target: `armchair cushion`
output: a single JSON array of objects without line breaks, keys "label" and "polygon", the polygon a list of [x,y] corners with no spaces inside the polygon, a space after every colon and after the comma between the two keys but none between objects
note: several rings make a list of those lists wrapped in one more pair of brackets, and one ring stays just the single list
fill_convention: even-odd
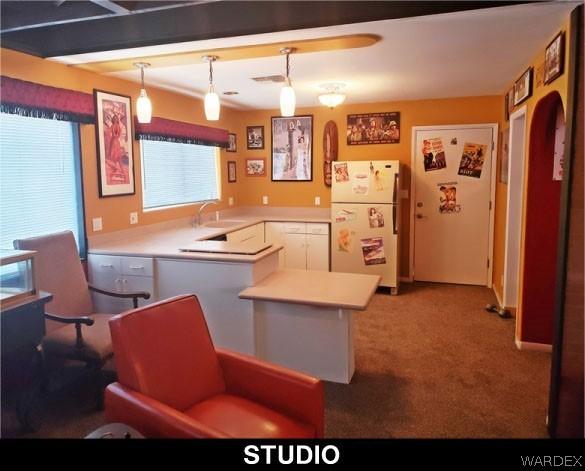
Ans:
[{"label": "armchair cushion", "polygon": [[114,316],[110,321],[118,378],[121,384],[178,410],[184,410],[196,403],[214,395],[223,393],[225,389],[224,380],[199,302],[194,295],[173,298]]},{"label": "armchair cushion", "polygon": [[83,349],[77,348],[77,338],[75,324],[59,324],[64,326],[50,332],[43,338],[42,343],[43,352],[48,355],[62,356],[67,357],[75,357],[86,360],[98,362],[102,362],[112,355],[112,344],[108,322],[112,315],[108,314],[95,314],[88,316],[96,322],[91,326],[82,326]]},{"label": "armchair cushion", "polygon": [[236,438],[315,438],[315,428],[308,424],[296,421],[262,405],[243,398],[227,394],[220,394],[200,402],[185,411],[184,414],[197,421],[213,429],[220,430],[228,436]]}]

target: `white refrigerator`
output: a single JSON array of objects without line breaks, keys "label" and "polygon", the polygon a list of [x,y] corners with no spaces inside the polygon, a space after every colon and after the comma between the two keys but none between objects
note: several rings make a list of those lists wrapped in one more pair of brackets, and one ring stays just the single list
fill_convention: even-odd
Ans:
[{"label": "white refrigerator", "polygon": [[332,195],[331,216],[332,226],[331,237],[332,271],[341,272],[376,274],[381,276],[380,286],[390,287],[392,293],[397,293],[398,283],[399,256],[398,252],[399,236],[400,199],[399,190],[400,166],[399,161],[334,161],[332,167]]}]

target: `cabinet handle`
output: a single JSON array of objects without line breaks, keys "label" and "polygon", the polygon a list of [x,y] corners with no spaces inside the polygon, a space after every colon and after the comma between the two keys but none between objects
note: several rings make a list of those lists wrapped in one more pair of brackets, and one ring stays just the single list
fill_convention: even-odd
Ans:
[{"label": "cabinet handle", "polygon": [[106,268],[113,268],[113,265],[111,264],[100,264],[101,267]]},{"label": "cabinet handle", "polygon": [[132,269],[138,269],[136,270],[140,269],[140,270],[144,269],[144,266],[140,265],[130,265],[129,268]]},{"label": "cabinet handle", "polygon": [[121,292],[122,292],[122,290],[120,286],[121,279],[117,278],[114,282],[116,291]]},{"label": "cabinet handle", "polygon": [[122,292],[125,293],[127,292],[126,288],[127,284],[127,279],[123,279],[122,282]]}]

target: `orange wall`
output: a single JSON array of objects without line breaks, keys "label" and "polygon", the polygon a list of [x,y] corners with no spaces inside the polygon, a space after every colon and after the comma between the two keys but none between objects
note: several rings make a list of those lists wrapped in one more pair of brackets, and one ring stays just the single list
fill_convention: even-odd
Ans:
[{"label": "orange wall", "polygon": [[[533,67],[534,75],[532,96],[513,110],[513,112],[526,106],[526,124],[527,122],[525,145],[526,150],[524,183],[526,188],[530,168],[528,164],[530,152],[530,132],[532,119],[535,108],[541,99],[553,92],[558,92],[562,100],[566,115],[568,88],[569,46],[570,25],[568,21],[563,25],[559,26],[559,30],[565,30],[565,57],[564,74],[548,84],[536,84],[536,71],[544,62],[544,56],[545,48],[553,38],[544,38],[540,50],[529,64],[525,64],[518,69],[518,77],[529,67]],[[503,288],[502,279],[504,271],[505,239],[507,206],[507,197],[508,185],[501,183],[498,178],[496,193],[496,212],[493,279],[494,289],[502,300]],[[525,213],[526,199],[523,200],[523,217],[520,255],[520,267],[524,266]],[[519,303],[517,307],[517,338],[521,338],[520,328],[522,315],[521,294],[518,295]],[[522,293],[523,279],[523,271],[521,267],[519,282],[519,293]],[[509,128],[509,122],[505,121],[502,113],[503,129]],[[509,88],[511,88],[516,77],[509,83]],[[503,109],[504,98],[502,95],[501,101]]]},{"label": "orange wall", "polygon": [[[246,126],[261,125],[265,126],[265,149],[244,151],[244,157],[265,158],[267,162],[267,175],[263,177],[246,177],[239,196],[239,203],[249,205],[261,205],[263,195],[269,196],[269,206],[313,206],[315,196],[321,196],[321,206],[330,206],[330,188],[325,186],[323,179],[323,131],[327,120],[336,121],[339,133],[339,160],[399,160],[403,165],[402,189],[410,190],[411,135],[413,126],[459,124],[500,123],[502,117],[502,99],[498,96],[476,97],[374,103],[340,106],[332,110],[324,107],[298,108],[296,114],[310,114],[314,115],[313,128],[313,182],[271,182],[270,154],[271,117],[279,114],[279,110],[255,111],[245,112],[238,132],[239,136],[245,136]],[[401,113],[401,134],[400,143],[396,144],[348,146],[345,137],[347,114],[397,111]],[[407,277],[409,272],[409,220],[410,200],[403,200],[402,214],[401,267],[401,275]]]},{"label": "orange wall", "polygon": [[[95,134],[95,125],[80,125],[80,133],[82,156],[86,227],[88,236],[93,235],[92,226],[92,218],[101,217],[103,221],[103,233],[130,228],[129,219],[130,212],[137,211],[139,215],[139,225],[145,225],[196,214],[197,205],[190,205],[179,208],[142,212],[141,162],[139,141],[133,141],[136,195],[99,198],[98,185]],[[78,69],[2,48],[0,54],[2,75],[31,81],[48,85],[92,93],[95,88],[132,97],[133,108],[140,89],[139,84]],[[153,109],[156,116],[188,122],[224,128],[232,132],[240,121],[238,111],[223,106],[220,121],[212,123],[206,122],[201,100],[148,86],[148,92],[153,104]],[[244,168],[238,168],[238,183],[227,183],[227,160],[242,160],[236,157],[242,153],[229,153],[221,150],[222,201],[219,208],[227,207],[227,197],[234,197],[237,205],[242,180],[240,175]],[[215,210],[219,207],[213,206],[208,210]],[[238,151],[242,148],[239,140]],[[207,77],[200,77],[204,82]]]}]

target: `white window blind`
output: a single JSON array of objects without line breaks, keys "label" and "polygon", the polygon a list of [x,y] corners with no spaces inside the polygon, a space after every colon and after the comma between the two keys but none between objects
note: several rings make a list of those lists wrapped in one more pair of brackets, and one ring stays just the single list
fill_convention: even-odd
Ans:
[{"label": "white window blind", "polygon": [[82,253],[85,242],[82,203],[78,129],[76,124],[65,121],[25,117],[11,114],[0,113],[0,243],[2,249],[13,249],[13,239],[33,237],[68,230],[72,230]]},{"label": "white window blind", "polygon": [[141,140],[143,183],[143,205],[145,209],[219,199],[217,159],[218,161],[218,152],[216,147],[160,141]]}]

